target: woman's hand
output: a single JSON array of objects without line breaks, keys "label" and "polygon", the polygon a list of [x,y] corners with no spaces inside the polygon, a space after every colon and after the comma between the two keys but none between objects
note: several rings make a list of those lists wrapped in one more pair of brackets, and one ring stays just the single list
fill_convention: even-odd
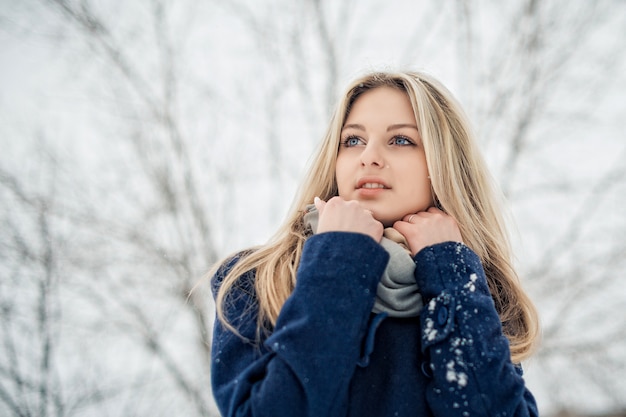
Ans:
[{"label": "woman's hand", "polygon": [[455,219],[435,207],[431,207],[426,211],[408,215],[400,221],[395,222],[393,227],[405,237],[409,245],[410,251],[413,256],[424,248],[435,244],[449,241],[462,242],[461,232]]},{"label": "woman's hand", "polygon": [[326,202],[316,197],[314,202],[319,214],[317,233],[333,231],[339,231],[359,233],[365,234],[373,238],[376,242],[380,242],[383,232],[383,225],[372,216],[372,212],[361,207],[357,201],[346,201],[339,197],[334,197]]}]

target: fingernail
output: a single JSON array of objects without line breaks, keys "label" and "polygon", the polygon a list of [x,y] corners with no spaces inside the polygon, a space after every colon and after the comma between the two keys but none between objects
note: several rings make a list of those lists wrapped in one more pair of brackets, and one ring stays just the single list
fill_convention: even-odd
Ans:
[{"label": "fingernail", "polygon": [[314,198],[314,204],[317,204],[320,200],[321,199],[317,196],[315,197]]}]

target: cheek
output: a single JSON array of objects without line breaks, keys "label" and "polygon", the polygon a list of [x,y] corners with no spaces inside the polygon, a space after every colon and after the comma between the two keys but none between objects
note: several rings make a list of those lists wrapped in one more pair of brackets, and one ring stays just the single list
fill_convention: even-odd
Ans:
[{"label": "cheek", "polygon": [[414,200],[417,202],[432,201],[432,193],[430,180],[428,177],[428,171],[425,165],[425,161],[419,164],[417,168],[414,164],[413,166],[411,178],[413,179],[411,186],[411,192],[414,196]]},{"label": "cheek", "polygon": [[419,178],[411,184],[411,193],[414,197],[414,200],[422,200],[431,196],[431,188],[430,183],[422,178]]},{"label": "cheek", "polygon": [[345,171],[345,166],[346,165],[341,162],[341,158],[338,158],[336,163],[335,172],[335,179],[336,181],[339,194],[340,195],[342,194],[345,187],[345,184],[344,186],[346,176]]}]

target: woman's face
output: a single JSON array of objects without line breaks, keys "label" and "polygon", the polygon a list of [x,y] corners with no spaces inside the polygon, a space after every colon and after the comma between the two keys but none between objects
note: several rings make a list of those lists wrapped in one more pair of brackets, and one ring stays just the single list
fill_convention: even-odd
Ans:
[{"label": "woman's face", "polygon": [[362,94],[354,103],[342,130],[336,168],[336,176],[339,194],[344,200],[358,200],[364,208],[372,211],[374,217],[386,226],[390,226],[408,214],[426,210],[433,204],[430,182],[424,151],[411,104],[405,92],[389,87],[378,87]]}]

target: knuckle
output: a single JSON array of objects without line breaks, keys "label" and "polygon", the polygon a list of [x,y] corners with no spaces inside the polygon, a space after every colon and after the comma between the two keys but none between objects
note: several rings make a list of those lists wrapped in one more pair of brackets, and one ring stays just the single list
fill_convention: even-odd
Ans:
[{"label": "knuckle", "polygon": [[329,205],[331,207],[335,207],[339,205],[340,205],[341,201],[340,197],[335,196],[329,200],[328,199],[327,205]]}]

